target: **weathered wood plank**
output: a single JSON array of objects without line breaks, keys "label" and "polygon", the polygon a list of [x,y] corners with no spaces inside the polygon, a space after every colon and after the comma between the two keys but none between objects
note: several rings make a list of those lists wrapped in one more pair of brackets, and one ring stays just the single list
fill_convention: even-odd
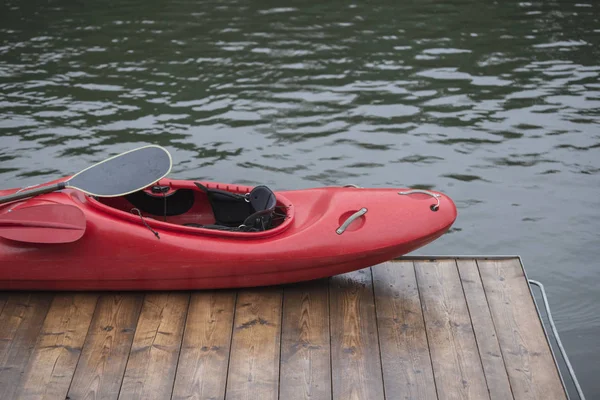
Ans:
[{"label": "weathered wood plank", "polygon": [[383,370],[386,398],[395,399],[426,399],[437,400],[436,390],[419,293],[417,286],[413,262],[408,260],[398,262],[389,262],[372,267]]},{"label": "weathered wood plank", "polygon": [[457,260],[458,268],[466,299],[483,367],[491,400],[507,400],[513,398],[508,376],[496,334],[496,329],[494,325],[477,266],[475,260]]},{"label": "weathered wood plank", "polygon": [[497,333],[499,342],[505,362],[510,382],[515,399],[541,399],[546,400],[567,398],[561,382],[552,356],[524,274],[517,258],[507,260],[477,260],[478,265],[494,323],[498,326]]},{"label": "weathered wood plank", "polygon": [[331,399],[330,331],[329,324],[328,281],[324,279],[319,281],[285,287],[284,293],[282,333],[280,386],[280,399],[294,400],[299,399],[315,399],[324,400]]},{"label": "weathered wood plank", "polygon": [[282,289],[273,287],[261,289],[240,291],[237,298],[226,393],[226,400],[245,399],[274,400],[278,399],[278,391],[281,323],[282,301]]},{"label": "weathered wood plank", "polygon": [[57,294],[52,303],[45,320],[43,327],[24,374],[16,398],[39,399],[62,399],[66,396],[86,337],[98,298],[98,294],[78,293],[76,294]]},{"label": "weathered wood plank", "polygon": [[373,293],[371,272],[369,268],[336,276],[331,278],[330,285],[330,313],[331,335],[332,379],[333,399],[374,400],[384,399],[384,391]]},{"label": "weathered wood plank", "polygon": [[8,294],[5,292],[0,292],[0,316],[8,299]]},{"label": "weathered wood plank", "polygon": [[0,292],[0,398],[133,399],[137,398],[210,399],[375,399],[391,398],[414,399],[526,399],[567,399],[519,261],[515,260],[447,260],[389,262],[371,268],[359,271],[316,282],[241,291],[238,299],[233,291],[185,293],[164,293],[140,294],[65,294]]},{"label": "weathered wood plank", "polygon": [[171,292],[169,293],[155,293],[147,294],[144,300],[124,376],[119,399],[141,399],[145,400],[156,399],[167,399],[171,397],[178,359],[189,302],[190,294],[186,292]]},{"label": "weathered wood plank", "polygon": [[99,298],[83,349],[68,394],[69,399],[91,399],[100,400],[117,399],[136,328],[138,318],[143,301],[143,294],[107,294]]},{"label": "weathered wood plank", "polygon": [[235,306],[236,291],[216,291],[214,292],[197,292],[192,294],[189,309],[172,398],[180,400],[203,399],[223,399],[225,395],[227,372]]},{"label": "weathered wood plank", "polygon": [[14,398],[24,372],[42,327],[53,298],[51,294],[43,293],[16,293],[7,296],[0,318],[0,399],[10,399]]},{"label": "weathered wood plank", "polygon": [[436,262],[416,261],[415,266],[417,281],[421,299],[436,384],[437,392],[440,399],[489,399],[489,394],[474,334],[455,260],[441,260]]}]

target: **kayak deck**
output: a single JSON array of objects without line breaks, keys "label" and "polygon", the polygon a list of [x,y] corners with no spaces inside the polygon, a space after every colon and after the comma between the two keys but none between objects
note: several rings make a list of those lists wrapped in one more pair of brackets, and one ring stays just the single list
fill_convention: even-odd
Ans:
[{"label": "kayak deck", "polygon": [[234,290],[114,293],[104,292],[0,292],[0,393],[2,398],[114,398],[173,399],[196,398],[329,399],[348,398],[376,400],[401,398],[436,399],[453,392],[457,398],[566,399],[565,391],[532,298],[519,258],[485,259],[446,259],[405,258],[327,279],[290,285]]}]

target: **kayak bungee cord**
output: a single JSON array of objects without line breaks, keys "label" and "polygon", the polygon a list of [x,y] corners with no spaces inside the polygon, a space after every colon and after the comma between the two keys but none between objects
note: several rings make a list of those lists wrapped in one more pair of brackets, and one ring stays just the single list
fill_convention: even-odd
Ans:
[{"label": "kayak bungee cord", "polygon": [[133,213],[135,212],[140,218],[142,222],[145,226],[147,228],[160,240],[160,237],[158,232],[152,229],[153,228],[149,226],[142,215],[139,209],[135,208],[131,209],[132,214]]}]

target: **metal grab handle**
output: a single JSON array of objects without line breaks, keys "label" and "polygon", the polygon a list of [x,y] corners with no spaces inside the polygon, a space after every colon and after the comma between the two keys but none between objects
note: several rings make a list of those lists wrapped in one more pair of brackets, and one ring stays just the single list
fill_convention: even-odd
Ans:
[{"label": "metal grab handle", "polygon": [[353,214],[346,219],[346,220],[336,231],[337,234],[340,235],[345,231],[350,224],[358,218],[364,215],[368,211],[367,208],[363,207],[358,211]]},{"label": "metal grab handle", "polygon": [[415,189],[403,192],[398,192],[399,195],[406,195],[418,193],[428,195],[436,199],[437,204],[431,206],[431,210],[433,211],[437,211],[438,210],[440,205],[440,200],[438,199],[442,196],[441,195],[425,190]]}]

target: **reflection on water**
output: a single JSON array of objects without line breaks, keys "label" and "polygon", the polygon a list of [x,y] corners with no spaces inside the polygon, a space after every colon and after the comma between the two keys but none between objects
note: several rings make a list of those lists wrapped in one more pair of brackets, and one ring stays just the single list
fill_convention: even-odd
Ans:
[{"label": "reflection on water", "polygon": [[4,187],[28,185],[78,171],[112,154],[148,143],[162,144],[172,152],[175,163],[172,176],[254,184],[265,183],[279,189],[351,183],[367,186],[405,186],[443,190],[455,199],[461,212],[452,234],[422,250],[426,254],[522,254],[530,276],[543,280],[550,291],[552,305],[577,371],[589,395],[600,394],[600,386],[594,378],[600,370],[588,360],[599,358],[600,315],[596,312],[599,225],[600,141],[600,30],[598,5],[588,1],[485,2],[468,0],[374,3],[290,2],[285,7],[264,1],[85,2],[76,4],[62,0],[39,3],[4,0],[0,7],[0,176]]}]

